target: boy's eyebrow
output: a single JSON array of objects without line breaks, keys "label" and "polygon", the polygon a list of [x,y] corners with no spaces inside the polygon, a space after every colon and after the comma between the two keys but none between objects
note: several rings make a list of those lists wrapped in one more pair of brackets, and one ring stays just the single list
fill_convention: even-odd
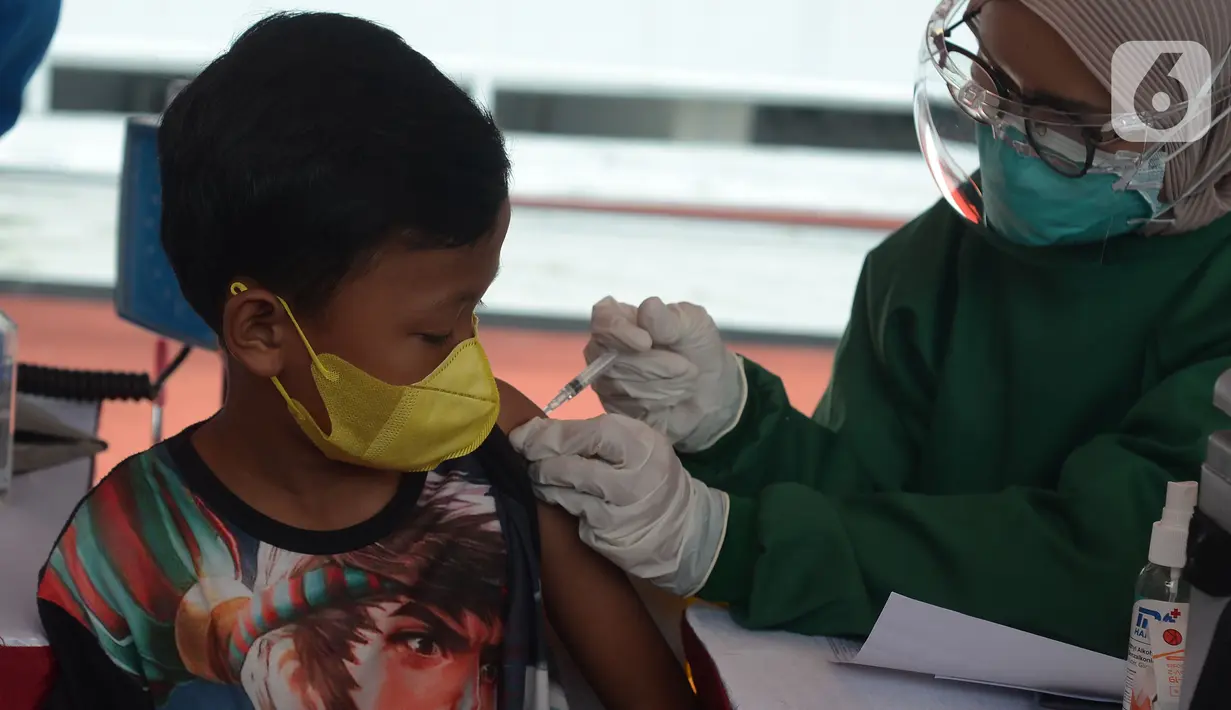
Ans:
[{"label": "boy's eyebrow", "polygon": [[[476,303],[481,303],[483,296],[486,294],[487,288],[485,288],[480,291],[467,291],[459,295],[458,301],[465,304]],[[494,282],[501,272],[502,264],[498,264],[492,276],[491,281]]]},{"label": "boy's eyebrow", "polygon": [[[444,295],[410,308],[414,312],[428,314],[443,308],[456,305],[463,308],[469,305],[480,303],[488,288],[486,286],[479,290],[470,289],[453,294]],[[501,265],[497,265],[491,280],[494,281],[501,271]]]}]

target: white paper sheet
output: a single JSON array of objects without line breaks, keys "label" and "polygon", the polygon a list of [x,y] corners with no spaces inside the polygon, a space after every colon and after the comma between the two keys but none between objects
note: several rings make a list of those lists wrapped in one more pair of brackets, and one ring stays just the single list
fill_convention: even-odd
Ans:
[{"label": "white paper sheet", "polygon": [[938,680],[930,676],[834,662],[835,654],[848,653],[859,647],[843,640],[807,637],[780,632],[752,632],[737,626],[723,609],[696,603],[687,612],[688,622],[714,661],[735,708],[748,710],[1038,710],[1033,693]]},{"label": "white paper sheet", "polygon": [[1017,688],[1024,688],[1077,698],[1115,700],[1122,696],[1125,673],[1124,661],[893,594],[881,614],[868,639],[853,656],[849,646],[841,648],[836,660],[864,665],[908,671],[942,677]]}]

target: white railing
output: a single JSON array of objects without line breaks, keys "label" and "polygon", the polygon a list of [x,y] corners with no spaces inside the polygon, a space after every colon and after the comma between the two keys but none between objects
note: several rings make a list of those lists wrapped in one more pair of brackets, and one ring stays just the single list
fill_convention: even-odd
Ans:
[{"label": "white railing", "polygon": [[761,104],[824,105],[877,108],[906,108],[910,99],[918,49],[930,3],[913,0],[852,3],[841,0],[627,0],[608,4],[578,3],[573,0],[526,0],[512,5],[501,0],[460,0],[448,3],[403,2],[399,0],[297,0],[293,2],[236,0],[64,0],[60,25],[48,55],[51,66],[193,74],[224,50],[240,31],[270,11],[286,9],[338,10],[373,19],[395,30],[485,101],[499,90],[621,95]]},{"label": "white railing", "polygon": [[[461,85],[466,86],[480,103],[490,106],[496,92],[505,91],[669,99],[685,101],[721,101],[751,105],[834,106],[851,109],[909,110],[914,80],[908,75],[898,82],[882,82],[836,77],[779,76],[751,73],[661,69],[649,70],[635,66],[505,61],[488,61],[462,56],[433,57],[434,63]],[[35,92],[45,92],[50,67],[148,73],[194,75],[218,53],[202,48],[155,41],[137,46],[106,42],[58,41],[49,53],[44,69],[32,81]],[[46,103],[36,100],[33,111],[45,109]]]},{"label": "white railing", "polygon": [[[935,200],[937,193],[923,162],[917,155],[851,151],[778,148],[511,134],[509,148],[514,168],[513,196],[536,204],[584,207],[605,203],[627,212],[629,207],[696,209],[731,212],[783,213],[776,222],[849,222],[855,218],[904,221]],[[0,140],[0,169],[102,176],[113,180],[119,174],[124,136],[123,117],[50,114],[23,116],[11,132]],[[817,215],[811,221],[800,215]]]},{"label": "white railing", "polygon": [[640,86],[660,81],[682,88],[711,86],[729,94],[771,94],[777,92],[825,97],[834,86],[845,99],[887,90],[900,96],[914,79],[914,65],[932,0],[881,0],[872,3],[843,0],[622,0],[613,4],[568,0],[452,0],[448,2],[411,2],[396,0],[64,0],[60,26],[50,53],[61,61],[189,71],[209,61],[255,20],[275,10],[339,10],[380,22],[402,35],[409,43],[451,71],[499,80],[519,73],[566,84],[568,74],[594,78],[594,85],[618,84],[632,74]]}]

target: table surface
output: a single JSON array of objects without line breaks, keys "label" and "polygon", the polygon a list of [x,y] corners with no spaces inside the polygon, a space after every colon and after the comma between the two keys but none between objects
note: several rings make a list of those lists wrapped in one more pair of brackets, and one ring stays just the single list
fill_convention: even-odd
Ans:
[{"label": "table surface", "polygon": [[734,707],[746,709],[803,710],[1038,710],[1034,693],[937,679],[932,677],[861,666],[835,663],[822,640],[780,632],[755,632],[739,627],[725,610],[705,604],[689,606],[686,617],[688,623],[713,660]]},{"label": "table surface", "polygon": [[[89,489],[93,478],[93,458],[82,458],[63,465],[17,476],[0,510],[0,645],[17,646],[37,646],[46,644],[37,613],[36,596],[38,574],[73,509]],[[84,431],[96,432],[100,408],[99,403],[83,403],[39,398],[39,404],[68,424]]]}]

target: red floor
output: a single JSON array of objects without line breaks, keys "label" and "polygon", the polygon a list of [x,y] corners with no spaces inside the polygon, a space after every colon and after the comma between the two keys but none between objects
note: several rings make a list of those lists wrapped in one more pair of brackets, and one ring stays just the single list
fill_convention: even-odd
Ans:
[{"label": "red floor", "polygon": [[[18,359],[23,362],[67,367],[121,371],[149,371],[153,367],[155,337],[116,318],[109,302],[68,299],[1,296],[0,308],[19,324]],[[520,329],[487,327],[483,332],[484,344],[497,375],[523,391],[533,402],[546,403],[563,383],[585,364],[581,355],[585,334],[544,332]],[[217,354],[195,351],[168,383],[163,434],[169,435],[209,415],[220,405],[221,367]],[[833,354],[825,348],[741,345],[739,351],[782,376],[793,404],[808,412],[815,406],[828,381]],[[97,458],[97,471],[106,472],[124,458],[150,446],[150,407],[148,403],[105,403],[99,435],[110,447]],[[559,416],[578,419],[602,412],[593,395],[588,392],[559,410]]]}]

